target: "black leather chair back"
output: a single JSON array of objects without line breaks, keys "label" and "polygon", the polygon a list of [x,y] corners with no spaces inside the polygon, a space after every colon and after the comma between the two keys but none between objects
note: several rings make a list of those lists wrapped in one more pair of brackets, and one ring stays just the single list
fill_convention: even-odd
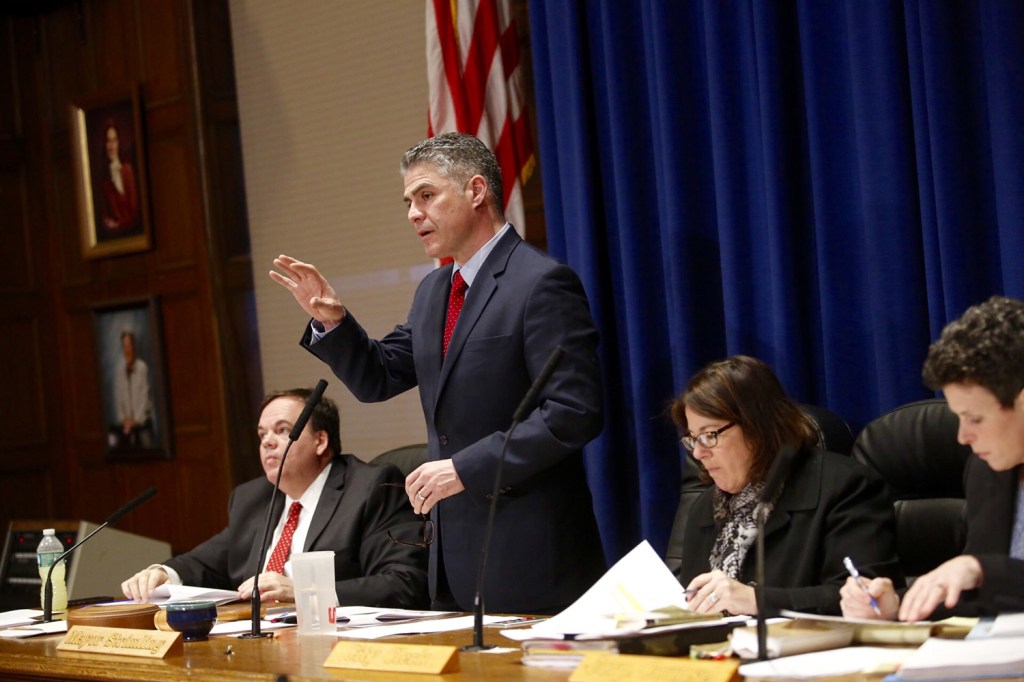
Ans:
[{"label": "black leather chair back", "polygon": [[807,404],[800,404],[801,410],[810,417],[814,423],[818,438],[818,447],[823,450],[845,455],[850,455],[855,441],[854,434],[846,421],[836,413],[822,406]]},{"label": "black leather chair back", "polygon": [[372,460],[372,464],[394,464],[406,477],[428,459],[428,445],[424,443],[398,447],[380,454]]},{"label": "black leather chair back", "polygon": [[963,481],[964,468],[971,453],[970,447],[957,443],[958,418],[950,412],[944,399],[931,399],[910,403],[896,408],[874,420],[864,427],[854,444],[853,457],[878,472],[887,482],[894,497],[897,528],[897,548],[907,578],[923,574],[962,552],[966,538],[965,507]]}]

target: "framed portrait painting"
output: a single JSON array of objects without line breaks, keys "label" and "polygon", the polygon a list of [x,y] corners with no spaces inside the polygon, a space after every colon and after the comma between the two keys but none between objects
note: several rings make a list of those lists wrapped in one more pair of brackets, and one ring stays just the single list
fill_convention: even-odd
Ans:
[{"label": "framed portrait painting", "polygon": [[72,102],[71,109],[73,163],[83,256],[87,258],[98,258],[142,251],[152,247],[152,238],[149,219],[143,134],[138,89],[97,95]]},{"label": "framed portrait painting", "polygon": [[170,458],[172,454],[169,445],[169,423],[157,299],[148,299],[121,303],[93,309],[101,405],[107,445],[107,458],[114,459]]}]

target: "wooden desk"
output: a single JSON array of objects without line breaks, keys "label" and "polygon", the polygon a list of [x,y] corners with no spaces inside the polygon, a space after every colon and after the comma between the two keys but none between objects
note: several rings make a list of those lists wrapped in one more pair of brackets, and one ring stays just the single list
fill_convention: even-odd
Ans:
[{"label": "wooden desk", "polygon": [[[246,641],[232,637],[216,637],[204,642],[185,643],[183,656],[154,660],[123,656],[75,654],[56,651],[64,635],[41,636],[23,639],[0,639],[0,679],[21,682],[48,680],[175,682],[182,680],[213,681],[230,680],[277,680],[284,674],[290,682],[313,680],[358,680],[370,682],[450,682],[466,680],[549,682],[568,680],[570,672],[522,666],[518,644],[502,637],[496,629],[488,628],[485,633],[486,643],[517,649],[512,653],[460,653],[460,673],[443,676],[366,672],[321,666],[338,638],[327,636],[298,636],[296,629],[277,631],[277,637]],[[472,631],[463,631],[400,638],[402,642],[462,646],[472,642]],[[229,644],[234,653],[224,653]]]}]

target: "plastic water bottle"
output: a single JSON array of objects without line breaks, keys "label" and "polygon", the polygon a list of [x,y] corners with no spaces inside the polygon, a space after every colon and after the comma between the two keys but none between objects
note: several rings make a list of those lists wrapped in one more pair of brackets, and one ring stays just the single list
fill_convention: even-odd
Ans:
[{"label": "plastic water bottle", "polygon": [[[45,610],[45,585],[48,572],[55,559],[63,553],[64,549],[62,544],[55,534],[55,529],[50,528],[43,531],[43,538],[37,549],[37,561],[41,581],[40,608]],[[67,592],[65,578],[65,562],[61,561],[59,565],[54,567],[52,575],[52,613],[66,612],[67,608]]]}]

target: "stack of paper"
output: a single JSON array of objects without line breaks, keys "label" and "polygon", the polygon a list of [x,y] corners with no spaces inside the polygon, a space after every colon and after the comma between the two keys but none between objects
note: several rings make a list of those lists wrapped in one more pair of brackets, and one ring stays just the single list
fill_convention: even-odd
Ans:
[{"label": "stack of paper", "polygon": [[618,649],[615,643],[606,640],[566,641],[535,640],[524,643],[522,661],[525,666],[564,669],[572,669],[578,666],[584,655],[590,652],[596,652],[618,653]]},{"label": "stack of paper", "polygon": [[739,672],[745,681],[781,679],[798,680],[889,672],[895,670],[899,664],[913,654],[914,650],[906,648],[856,647],[848,647],[838,649],[802,654],[740,665]]},{"label": "stack of paper", "polygon": [[[844,623],[829,623],[818,621],[800,619],[769,623],[767,630],[766,648],[769,658],[840,648],[849,646],[853,639],[854,625]],[[731,636],[732,649],[735,654],[745,659],[758,658],[757,627],[743,627],[734,629]]]},{"label": "stack of paper", "polygon": [[900,668],[896,680],[948,679],[977,679],[987,677],[1020,677],[1024,672],[1024,636],[997,636],[984,639],[950,640],[934,638],[928,640],[913,653]]}]

